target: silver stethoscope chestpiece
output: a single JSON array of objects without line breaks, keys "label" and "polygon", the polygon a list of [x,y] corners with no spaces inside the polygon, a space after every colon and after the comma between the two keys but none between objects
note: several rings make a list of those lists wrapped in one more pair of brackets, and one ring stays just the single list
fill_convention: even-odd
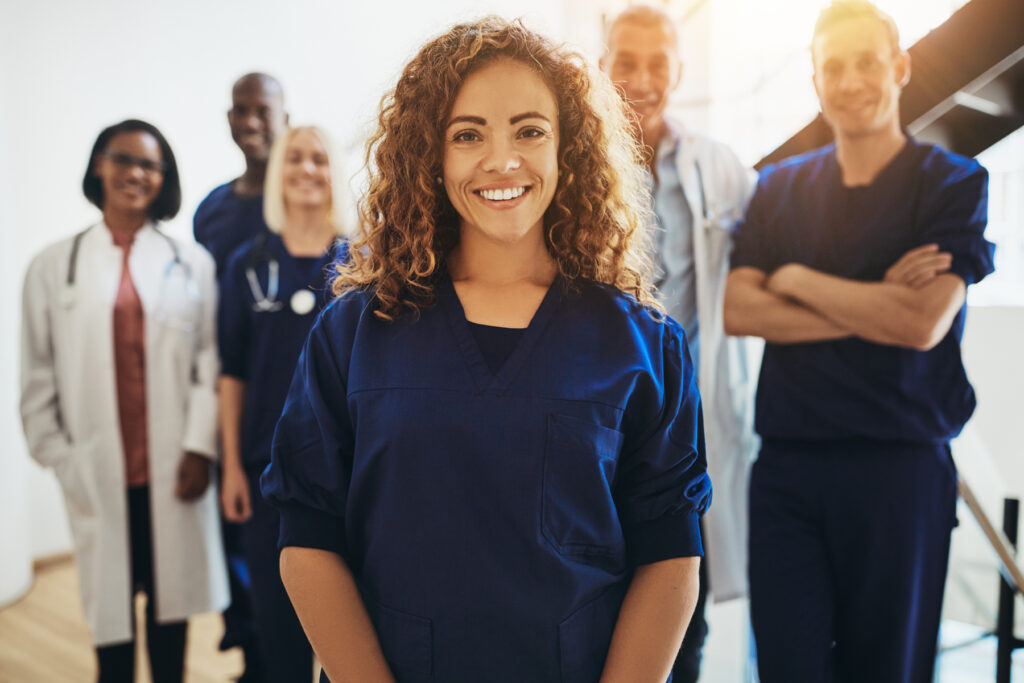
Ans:
[{"label": "silver stethoscope chestpiece", "polygon": [[312,311],[316,304],[316,298],[314,293],[307,289],[301,289],[294,292],[290,299],[290,305],[293,311],[299,315],[305,315]]}]

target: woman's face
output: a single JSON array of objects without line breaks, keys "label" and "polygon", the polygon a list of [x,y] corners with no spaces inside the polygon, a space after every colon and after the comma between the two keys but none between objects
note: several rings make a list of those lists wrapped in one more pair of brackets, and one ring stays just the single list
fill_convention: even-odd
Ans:
[{"label": "woman's face", "polygon": [[518,61],[505,58],[483,67],[466,78],[456,97],[444,136],[443,182],[448,196],[461,218],[461,231],[474,230],[493,240],[511,243],[530,235],[542,236],[543,216],[553,197],[557,184],[558,116],[555,98],[543,80],[535,71]]},{"label": "woman's face", "polygon": [[309,130],[299,130],[290,137],[285,150],[282,173],[283,194],[286,208],[300,207],[309,208],[321,207],[327,209],[331,204],[331,179],[328,152],[317,136]]},{"label": "woman's face", "polygon": [[106,147],[94,160],[94,174],[100,179],[103,190],[103,210],[132,213],[145,213],[159,195],[163,182],[164,161],[159,143],[151,134],[143,131],[122,132],[111,138]]}]

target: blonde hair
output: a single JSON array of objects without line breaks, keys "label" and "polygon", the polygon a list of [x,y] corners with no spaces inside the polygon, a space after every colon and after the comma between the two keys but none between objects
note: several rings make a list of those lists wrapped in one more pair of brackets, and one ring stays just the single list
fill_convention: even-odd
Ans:
[{"label": "blonde hair", "polygon": [[651,279],[652,268],[648,250],[650,210],[639,147],[633,136],[626,106],[604,74],[589,68],[585,59],[515,22],[491,16],[476,22],[457,25],[425,45],[404,69],[395,88],[382,98],[377,130],[367,143],[366,161],[370,176],[369,188],[360,203],[360,231],[352,246],[348,262],[339,266],[333,291],[372,288],[377,301],[375,315],[389,321],[404,311],[417,312],[435,303],[434,285],[459,237],[459,218],[444,189],[435,179],[442,173],[444,126],[460,88],[470,74],[500,58],[512,58],[536,71],[554,94],[559,117],[558,186],[544,216],[545,245],[568,283],[584,278],[608,284],[634,296],[640,303],[661,311]]},{"label": "blonde hair", "polygon": [[322,127],[309,125],[289,128],[274,141],[269,154],[265,178],[263,207],[264,219],[269,229],[275,233],[281,233],[285,226],[287,213],[283,191],[283,170],[287,147],[294,136],[302,130],[314,135],[324,148],[327,154],[331,181],[331,204],[328,210],[328,218],[338,235],[348,234],[350,225],[347,194],[344,188],[343,177],[340,163],[329,134]]},{"label": "blonde hair", "polygon": [[884,28],[891,47],[894,54],[900,51],[898,27],[892,17],[867,0],[833,0],[830,5],[826,7],[820,12],[815,24],[812,36],[812,47],[815,40],[823,33],[838,24],[851,19],[869,18],[874,20]]}]

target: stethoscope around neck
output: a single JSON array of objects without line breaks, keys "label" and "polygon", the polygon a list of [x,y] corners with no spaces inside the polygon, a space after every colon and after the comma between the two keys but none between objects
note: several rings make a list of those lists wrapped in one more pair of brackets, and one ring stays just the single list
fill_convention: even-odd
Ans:
[{"label": "stethoscope around neck", "polygon": [[[190,265],[182,259],[180,249],[173,239],[161,231],[154,225],[152,229],[166,241],[172,252],[172,259],[164,270],[159,301],[157,307],[158,314],[164,309],[166,294],[166,285],[176,269],[181,271],[184,276],[185,290],[191,298],[198,300],[198,294]],[[61,300],[64,306],[68,308],[75,306],[77,298],[77,268],[81,243],[86,233],[97,226],[92,225],[74,235],[70,251],[64,288],[61,295]]]},{"label": "stethoscope around neck", "polygon": [[[268,233],[263,231],[256,237],[253,247],[247,257],[245,273],[252,297],[252,310],[259,313],[278,312],[284,307],[284,303],[278,299],[280,283],[280,263],[267,245]],[[317,285],[313,284],[310,288],[301,288],[295,291],[290,298],[289,305],[294,313],[301,316],[310,313],[316,306],[316,293]],[[256,271],[256,265],[261,262],[267,263],[267,291],[262,290]],[[336,244],[329,248],[328,253],[334,252]],[[322,275],[317,277],[317,283],[321,279]]]}]

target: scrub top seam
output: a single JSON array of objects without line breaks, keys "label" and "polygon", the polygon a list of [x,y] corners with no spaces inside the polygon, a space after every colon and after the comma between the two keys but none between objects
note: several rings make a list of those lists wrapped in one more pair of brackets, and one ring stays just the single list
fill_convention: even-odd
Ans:
[{"label": "scrub top seam", "polygon": [[[579,398],[565,398],[540,394],[510,394],[506,393],[490,395],[502,398],[552,401],[590,404],[605,407],[621,413],[625,412],[626,408],[598,400]],[[364,393],[388,391],[431,391],[449,394],[463,394],[473,396],[477,396],[482,393],[487,394],[486,390],[482,392],[477,391],[429,387],[409,386],[384,386],[379,387],[350,390],[346,396],[351,397]]]}]

